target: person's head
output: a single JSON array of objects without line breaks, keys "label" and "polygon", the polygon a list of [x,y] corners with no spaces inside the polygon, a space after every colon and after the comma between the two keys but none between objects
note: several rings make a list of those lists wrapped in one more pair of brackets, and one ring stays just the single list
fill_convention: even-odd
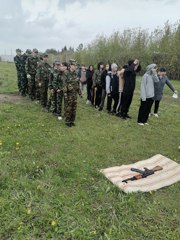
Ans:
[{"label": "person's head", "polygon": [[84,71],[85,71],[85,65],[83,63],[81,66],[81,70]]},{"label": "person's head", "polygon": [[94,66],[92,65],[90,65],[89,68],[90,71],[93,71],[94,70]]},{"label": "person's head", "polygon": [[56,60],[54,63],[54,68],[58,70],[60,69],[60,65],[61,65],[60,61]]},{"label": "person's head", "polygon": [[150,74],[157,72],[157,65],[153,63],[153,64],[148,65],[146,69],[146,71],[149,75]]},{"label": "person's head", "polygon": [[32,52],[32,56],[34,56],[34,57],[38,55],[38,51],[35,47]]},{"label": "person's head", "polygon": [[164,77],[166,74],[166,69],[163,67],[158,69],[158,74],[160,77]]},{"label": "person's head", "polygon": [[77,65],[75,61],[70,61],[69,63],[70,71],[74,72],[75,70],[76,72],[77,66]]},{"label": "person's head", "polygon": [[111,66],[111,70],[114,74],[115,72],[116,74],[117,70],[118,67],[116,63],[112,63]]},{"label": "person's head", "polygon": [[25,53],[26,53],[27,56],[30,56],[32,52],[30,49],[27,49]]},{"label": "person's head", "polygon": [[43,61],[43,62],[47,63],[48,59],[48,54],[45,53],[45,55],[44,53],[42,57]]},{"label": "person's head", "polygon": [[107,63],[105,66],[105,70],[107,71],[111,71],[111,64]]},{"label": "person's head", "polygon": [[131,66],[134,62],[136,60],[132,59],[129,59],[128,62],[128,66]]},{"label": "person's head", "polygon": [[99,62],[97,65],[97,69],[99,70],[103,70],[104,66],[104,63],[103,62]]},{"label": "person's head", "polygon": [[16,49],[16,53],[19,57],[21,55],[22,51],[21,49]]},{"label": "person's head", "polygon": [[68,63],[67,62],[63,62],[61,65],[60,70],[63,72],[67,70],[68,68]]}]

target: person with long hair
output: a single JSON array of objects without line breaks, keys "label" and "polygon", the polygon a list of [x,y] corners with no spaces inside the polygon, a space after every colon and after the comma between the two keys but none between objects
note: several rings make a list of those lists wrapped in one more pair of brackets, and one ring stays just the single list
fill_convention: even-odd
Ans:
[{"label": "person with long hair", "polygon": [[104,66],[105,65],[101,62],[99,62],[97,66],[97,68],[94,73],[93,80],[94,95],[95,103],[95,107],[97,110],[101,102],[102,93],[102,89],[101,76],[103,72]]},{"label": "person with long hair", "polygon": [[87,100],[86,104],[90,104],[92,101],[92,90],[93,82],[94,66],[92,65],[90,65],[86,72],[87,89]]},{"label": "person with long hair", "polygon": [[104,107],[104,104],[106,96],[106,76],[110,73],[111,69],[111,64],[109,63],[108,62],[105,66],[105,70],[103,72],[101,76],[101,80],[102,92],[101,102],[100,104],[99,111],[102,111]]}]

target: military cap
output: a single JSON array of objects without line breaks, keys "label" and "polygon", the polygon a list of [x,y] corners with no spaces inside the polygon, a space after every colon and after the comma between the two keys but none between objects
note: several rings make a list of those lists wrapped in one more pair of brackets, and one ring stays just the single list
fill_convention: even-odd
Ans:
[{"label": "military cap", "polygon": [[16,52],[22,52],[22,50],[20,49],[16,49]]},{"label": "military cap", "polygon": [[56,65],[60,65],[61,64],[59,60],[55,60],[54,63]]},{"label": "military cap", "polygon": [[27,54],[31,54],[33,52],[29,49],[27,49],[26,52]]},{"label": "military cap", "polygon": [[42,57],[48,57],[48,55],[49,54],[46,53],[42,54]]},{"label": "military cap", "polygon": [[77,63],[74,59],[70,59],[69,61],[69,65],[76,65],[77,67]]},{"label": "military cap", "polygon": [[35,47],[33,50],[33,52],[38,53],[38,51]]}]

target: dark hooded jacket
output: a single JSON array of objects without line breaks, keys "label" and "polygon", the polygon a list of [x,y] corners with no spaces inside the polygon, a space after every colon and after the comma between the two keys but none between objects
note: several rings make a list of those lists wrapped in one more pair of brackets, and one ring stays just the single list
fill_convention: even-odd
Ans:
[{"label": "dark hooded jacket", "polygon": [[141,70],[141,66],[139,65],[137,69],[135,71],[135,65],[133,60],[130,60],[128,63],[128,65],[126,69],[125,67],[124,76],[124,87],[123,92],[126,93],[133,93],[134,89],[135,89],[136,79],[136,73],[140,71]]}]

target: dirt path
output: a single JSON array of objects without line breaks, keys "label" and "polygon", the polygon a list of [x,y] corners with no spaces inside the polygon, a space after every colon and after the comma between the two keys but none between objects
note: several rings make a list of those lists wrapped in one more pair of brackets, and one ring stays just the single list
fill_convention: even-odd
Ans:
[{"label": "dirt path", "polygon": [[16,93],[11,93],[9,94],[0,94],[0,102],[14,102],[21,101],[25,99],[27,99],[21,96]]}]

